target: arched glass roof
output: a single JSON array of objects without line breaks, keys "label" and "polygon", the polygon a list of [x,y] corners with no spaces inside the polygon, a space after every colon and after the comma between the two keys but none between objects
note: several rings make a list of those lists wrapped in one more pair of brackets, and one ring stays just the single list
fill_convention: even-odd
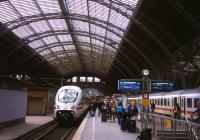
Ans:
[{"label": "arched glass roof", "polygon": [[5,0],[0,3],[0,22],[7,27],[7,31],[11,31],[20,38],[31,48],[59,70],[63,75],[73,71],[81,72],[85,71],[93,73],[107,74],[111,66],[119,48],[130,22],[139,6],[139,0],[21,0],[23,1],[15,0]]}]

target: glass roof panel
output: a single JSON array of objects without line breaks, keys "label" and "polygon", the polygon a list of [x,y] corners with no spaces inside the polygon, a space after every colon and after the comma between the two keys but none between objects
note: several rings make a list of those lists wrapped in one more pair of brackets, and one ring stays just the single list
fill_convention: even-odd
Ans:
[{"label": "glass roof panel", "polygon": [[36,1],[39,6],[44,14],[49,13],[60,13],[61,11],[59,4],[57,0],[47,0],[49,1],[45,0],[38,0]]},{"label": "glass roof panel", "polygon": [[102,46],[103,48],[104,42],[94,39],[91,39],[92,43],[93,44],[97,44],[95,45]]},{"label": "glass roof panel", "polygon": [[64,19],[52,19],[48,20],[49,23],[53,29],[53,30],[57,31],[55,30],[68,30],[66,23]]},{"label": "glass roof panel", "polygon": [[64,51],[62,47],[63,46],[57,46],[50,49],[54,52]]},{"label": "glass roof panel", "polygon": [[116,35],[111,32],[107,31],[107,38],[111,39],[116,42],[118,43],[122,40],[121,39],[120,37]]},{"label": "glass roof panel", "polygon": [[36,6],[36,5],[33,0],[10,0],[10,1],[12,4],[16,9],[23,17],[26,16],[30,16],[39,14],[39,12]]},{"label": "glass roof panel", "polygon": [[46,55],[51,54],[51,51],[49,50],[45,50],[39,53],[42,57],[43,56]]},{"label": "glass roof panel", "polygon": [[32,42],[31,42],[28,44],[30,47],[34,49],[38,48],[45,45],[44,44],[41,40],[36,40]]},{"label": "glass roof panel", "polygon": [[105,29],[93,24],[90,24],[91,32],[98,35],[105,36],[106,32],[106,29]]},{"label": "glass roof panel", "polygon": [[99,3],[91,1],[89,1],[89,16],[97,18],[104,21],[107,21],[109,12],[109,8],[108,8],[105,6],[99,4]]},{"label": "glass roof panel", "polygon": [[84,36],[77,36],[77,37],[80,43],[81,42],[85,42],[90,43],[90,37]]},{"label": "glass roof panel", "polygon": [[0,2],[0,20],[2,23],[6,23],[7,22],[12,21],[20,17],[12,7],[9,3],[8,1],[3,1],[5,2]]},{"label": "glass roof panel", "polygon": [[65,50],[75,50],[75,46],[73,45],[65,45],[63,46]]},{"label": "glass roof panel", "polygon": [[129,19],[125,17],[113,10],[111,10],[109,21],[109,23],[111,23],[120,27],[123,29],[126,29],[129,22]]},{"label": "glass roof panel", "polygon": [[41,39],[47,44],[49,44],[53,43],[58,42],[55,36],[47,36],[49,37],[45,37]]},{"label": "glass roof panel", "polygon": [[21,38],[25,38],[29,36],[34,34],[34,32],[33,32],[27,25],[21,26],[11,31],[13,32],[18,36]]},{"label": "glass roof panel", "polygon": [[30,23],[30,26],[38,33],[49,31],[51,30],[47,24],[47,22],[43,20],[41,20],[37,22]]},{"label": "glass roof panel", "polygon": [[67,34],[65,35],[57,35],[58,39],[59,37],[60,42],[67,42],[72,41],[71,35]]},{"label": "glass roof panel", "polygon": [[87,17],[88,13],[87,4],[87,0],[66,0],[66,3],[70,13],[74,13],[82,15],[86,15]]},{"label": "glass roof panel", "polygon": [[72,20],[73,25],[76,31],[84,31],[89,32],[89,24],[86,22],[76,20]]}]

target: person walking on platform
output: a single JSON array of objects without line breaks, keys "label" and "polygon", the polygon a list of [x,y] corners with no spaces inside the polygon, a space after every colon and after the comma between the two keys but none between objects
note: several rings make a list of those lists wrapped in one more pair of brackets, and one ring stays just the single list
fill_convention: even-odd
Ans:
[{"label": "person walking on platform", "polygon": [[123,107],[121,102],[120,101],[117,105],[117,113],[118,123],[120,126],[122,115]]}]

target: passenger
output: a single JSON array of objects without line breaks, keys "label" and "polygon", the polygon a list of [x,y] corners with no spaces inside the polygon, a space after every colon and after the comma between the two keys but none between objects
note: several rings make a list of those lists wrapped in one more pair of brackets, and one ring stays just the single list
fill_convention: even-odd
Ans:
[{"label": "passenger", "polygon": [[114,123],[115,121],[115,117],[116,111],[116,107],[115,103],[113,103],[111,109],[111,117],[113,120]]},{"label": "passenger", "polygon": [[131,106],[130,102],[128,102],[126,108],[126,112],[129,113],[130,113],[130,110]]},{"label": "passenger", "polygon": [[198,116],[197,117],[194,121],[199,124],[200,124],[200,100],[197,104],[197,109],[192,113],[192,117],[194,116]]},{"label": "passenger", "polygon": [[176,119],[180,119],[181,117],[181,110],[179,104],[176,102],[174,106],[174,111],[173,109],[174,115],[175,120]]},{"label": "passenger", "polygon": [[100,116],[103,104],[105,104],[101,101],[98,101],[97,104],[98,112],[98,116]]},{"label": "passenger", "polygon": [[152,102],[151,105],[151,112],[154,113],[155,107],[155,103]]},{"label": "passenger", "polygon": [[137,117],[138,113],[138,109],[136,105],[136,102],[133,101],[131,104],[130,113],[130,117],[132,118],[129,118],[135,120]]},{"label": "passenger", "polygon": [[90,112],[91,116],[95,116],[95,109],[96,109],[94,104],[92,102],[90,105]]},{"label": "passenger", "polygon": [[118,123],[120,126],[122,115],[123,107],[121,102],[120,101],[117,105],[117,113]]}]

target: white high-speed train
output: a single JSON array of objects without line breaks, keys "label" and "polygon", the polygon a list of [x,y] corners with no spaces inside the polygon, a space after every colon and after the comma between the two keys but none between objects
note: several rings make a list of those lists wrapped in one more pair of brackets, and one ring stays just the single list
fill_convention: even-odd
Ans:
[{"label": "white high-speed train", "polygon": [[[168,92],[164,92],[158,93],[149,94],[150,102],[151,103],[155,103],[155,111],[156,113],[168,115],[173,116],[174,102],[174,100],[177,100],[177,102],[181,108],[181,109],[182,118],[184,113],[188,118],[190,118],[190,114],[197,108],[197,103],[200,102],[200,89],[198,88],[196,89],[180,90]],[[142,95],[140,96],[138,96],[131,98],[137,100],[138,103],[140,104],[142,100]]]},{"label": "white high-speed train", "polygon": [[55,102],[54,117],[56,120],[60,121],[65,120],[63,121],[72,120],[78,120],[85,112],[88,108],[89,106],[89,102],[87,98],[85,96],[83,92],[84,92],[80,87],[76,86],[63,86],[58,90],[55,98]]}]

